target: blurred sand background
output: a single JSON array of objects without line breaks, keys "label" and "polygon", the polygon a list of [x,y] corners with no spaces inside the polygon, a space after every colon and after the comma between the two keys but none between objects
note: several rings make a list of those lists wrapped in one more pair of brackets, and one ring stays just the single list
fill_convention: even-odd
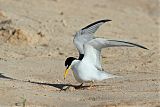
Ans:
[{"label": "blurred sand background", "polygon": [[[159,73],[160,69],[159,65],[160,61],[159,50],[159,29],[160,19],[159,21],[160,13],[159,0],[0,0],[0,107],[79,107],[160,107],[160,75]],[[60,90],[68,84],[79,85],[75,80],[71,71],[69,73],[66,80],[63,79],[63,74],[65,69],[64,64],[66,57],[73,56],[77,57],[78,53],[72,42],[75,32],[89,24],[100,19],[110,19],[113,21],[105,24],[95,33],[99,37],[104,37],[108,39],[116,39],[125,40],[141,44],[149,48],[149,50],[145,50],[138,48],[110,48],[104,49],[102,53],[103,61],[103,68],[110,73],[122,76],[125,78],[117,78],[95,83],[96,86],[90,90],[86,89],[87,88],[76,90],[72,87],[65,91]]]}]

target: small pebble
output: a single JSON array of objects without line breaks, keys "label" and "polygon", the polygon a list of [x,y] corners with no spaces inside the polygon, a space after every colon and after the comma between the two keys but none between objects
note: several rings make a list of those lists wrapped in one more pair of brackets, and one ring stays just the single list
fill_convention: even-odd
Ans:
[{"label": "small pebble", "polygon": [[75,91],[75,88],[71,86],[65,86],[61,89],[63,90],[68,91]]},{"label": "small pebble", "polygon": [[60,12],[60,15],[64,15],[64,13],[62,12]]},{"label": "small pebble", "polygon": [[70,86],[65,86],[61,89],[63,90],[67,90],[69,87]]}]

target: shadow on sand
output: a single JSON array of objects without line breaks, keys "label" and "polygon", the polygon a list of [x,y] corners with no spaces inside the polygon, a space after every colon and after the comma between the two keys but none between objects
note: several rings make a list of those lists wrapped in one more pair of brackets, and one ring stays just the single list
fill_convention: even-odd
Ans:
[{"label": "shadow on sand", "polygon": [[[65,90],[70,87],[74,87],[76,89],[83,89],[91,86],[83,86],[79,85],[65,84],[57,84],[59,83],[55,84],[47,83],[36,82],[30,81],[25,81],[27,82],[41,85],[51,86],[57,88],[61,90]],[[65,89],[65,87],[66,87],[66,88]]]},{"label": "shadow on sand", "polygon": [[[79,85],[65,84],[56,84],[46,83],[36,82],[30,81],[26,81],[28,82],[41,85],[51,86],[57,88],[61,90],[65,90],[70,87],[74,87],[76,89],[86,89],[91,87],[90,85],[83,85],[85,86]],[[92,87],[105,86],[106,86],[108,85],[104,85],[100,84],[102,85],[93,85]],[[66,87],[66,88],[65,89],[65,87]]]},{"label": "shadow on sand", "polygon": [[[78,85],[67,84],[63,84],[55,83],[57,84],[52,83],[54,84],[49,83],[45,83],[44,81],[44,83],[40,82],[36,82],[32,81],[29,80],[29,81],[20,80],[12,78],[13,77],[4,76],[4,74],[2,73],[0,73],[0,80],[2,78],[3,79],[14,80],[24,82],[28,82],[29,83],[41,85],[50,86],[54,87],[61,90],[65,90],[69,87],[74,87],[76,89],[84,89],[90,87],[90,85],[84,85],[86,86]],[[91,87],[103,86],[107,86],[105,85],[94,85]]]},{"label": "shadow on sand", "polygon": [[0,73],[0,80],[1,78],[4,79],[14,80],[16,80],[10,77],[4,76],[3,73]]},{"label": "shadow on sand", "polygon": [[35,82],[31,81],[27,81],[27,82],[36,84],[41,85],[50,86],[63,90],[63,87],[67,86],[72,87],[76,87],[74,85],[68,84],[55,84],[47,83]]}]

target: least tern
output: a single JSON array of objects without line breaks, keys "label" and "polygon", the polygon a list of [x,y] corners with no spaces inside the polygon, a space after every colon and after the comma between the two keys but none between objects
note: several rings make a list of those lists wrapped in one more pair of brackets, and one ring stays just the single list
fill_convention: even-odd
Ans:
[{"label": "least tern", "polygon": [[118,77],[116,76],[106,72],[102,69],[101,62],[101,50],[102,48],[113,47],[119,47],[123,46],[128,47],[139,47],[144,49],[148,49],[146,47],[133,43],[124,41],[116,40],[109,40],[102,38],[98,38],[94,36],[94,34],[100,26],[106,22],[112,21],[110,20],[99,20],[101,21],[97,21],[83,28],[77,32],[76,33],[73,41],[79,53],[79,58],[69,57],[66,59],[65,64],[66,69],[64,75],[64,79],[65,79],[67,74],[68,74],[69,69],[72,69],[75,79],[80,83],[82,83],[81,85],[84,83],[96,81],[100,81],[111,78]]}]

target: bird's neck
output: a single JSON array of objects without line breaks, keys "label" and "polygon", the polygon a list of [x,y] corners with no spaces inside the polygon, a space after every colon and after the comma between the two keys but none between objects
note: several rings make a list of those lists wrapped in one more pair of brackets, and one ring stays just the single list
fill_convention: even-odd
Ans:
[{"label": "bird's neck", "polygon": [[78,60],[82,60],[84,56],[84,54],[79,54],[79,56]]},{"label": "bird's neck", "polygon": [[79,59],[75,59],[72,63],[71,67],[72,65],[72,67],[78,64],[80,61]]}]

